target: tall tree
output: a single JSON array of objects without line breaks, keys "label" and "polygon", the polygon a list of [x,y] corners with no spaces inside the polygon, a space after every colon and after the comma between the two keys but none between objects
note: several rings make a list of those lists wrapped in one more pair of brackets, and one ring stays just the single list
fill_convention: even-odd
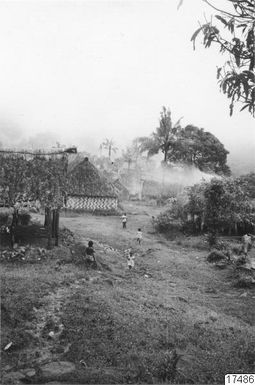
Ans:
[{"label": "tall tree", "polygon": [[126,148],[122,153],[122,158],[124,162],[127,162],[129,171],[131,167],[132,162],[133,163],[137,166],[137,162],[140,155],[141,156],[139,149],[139,144],[138,139],[134,139],[131,145]]},{"label": "tall tree", "polygon": [[173,145],[178,137],[178,133],[181,127],[180,124],[180,118],[174,125],[171,117],[171,111],[165,107],[163,107],[160,116],[159,126],[156,131],[152,133],[150,137],[141,137],[137,139],[140,144],[140,151],[143,152],[147,151],[149,157],[150,156],[157,154],[161,151],[164,156],[163,162],[167,164],[168,155],[170,152]]},{"label": "tall tree", "polygon": [[154,155],[161,151],[164,155],[164,164],[179,163],[189,165],[193,165],[202,171],[228,175],[230,174],[230,170],[227,164],[227,156],[228,152],[220,141],[212,134],[192,125],[189,125],[184,128],[180,127],[180,119],[174,126],[172,123],[170,110],[163,107],[163,111],[161,113],[160,125],[150,137],[137,138],[140,145],[140,151],[143,152],[147,151],[149,157]]},{"label": "tall tree", "polygon": [[115,152],[119,149],[115,146],[113,139],[109,139],[107,138],[103,141],[105,142],[102,142],[100,146],[100,150],[105,149],[107,150],[109,159],[111,159],[112,152],[113,153],[117,153]]},{"label": "tall tree", "polygon": [[228,151],[225,149],[223,144],[212,134],[192,125],[189,125],[179,131],[178,140],[173,145],[172,151],[168,155],[168,160],[171,162],[180,162],[189,165],[193,165],[202,171],[228,175],[230,174],[230,170],[227,164],[227,157]]},{"label": "tall tree", "polygon": [[255,117],[255,55],[254,51],[255,47],[255,0],[228,0],[227,4],[233,9],[229,12],[218,8],[207,0],[202,0],[218,12],[212,20],[202,25],[195,32],[191,38],[195,48],[195,42],[198,36],[203,35],[203,45],[207,48],[213,44],[218,45],[220,53],[228,53],[228,58],[223,67],[218,68],[217,75],[221,89],[227,96],[230,100],[230,115],[232,115],[235,102],[241,102],[243,105],[241,110],[247,109]]}]

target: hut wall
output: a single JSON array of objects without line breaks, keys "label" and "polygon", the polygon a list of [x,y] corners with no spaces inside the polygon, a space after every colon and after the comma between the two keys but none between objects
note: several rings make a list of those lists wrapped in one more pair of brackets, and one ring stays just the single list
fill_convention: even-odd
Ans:
[{"label": "hut wall", "polygon": [[118,202],[117,198],[111,197],[97,197],[77,196],[69,196],[67,199],[66,209],[81,210],[86,210],[90,211],[99,210],[108,210],[117,209],[118,203]]}]

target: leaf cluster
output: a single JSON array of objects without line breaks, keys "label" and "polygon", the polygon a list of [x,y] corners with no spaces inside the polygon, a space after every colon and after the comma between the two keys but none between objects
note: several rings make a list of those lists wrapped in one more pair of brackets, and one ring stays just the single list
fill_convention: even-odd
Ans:
[{"label": "leaf cluster", "polygon": [[28,199],[38,200],[45,205],[57,207],[62,205],[63,199],[63,195],[66,189],[67,158],[65,154],[61,158],[53,157],[37,156],[28,158],[28,157],[20,155],[14,155],[8,156],[4,155],[0,155],[0,183],[1,187],[0,192],[1,195],[9,206],[14,206],[17,202]]},{"label": "leaf cluster", "polygon": [[173,145],[172,150],[168,155],[168,160],[172,162],[181,162],[188,165],[193,165],[203,172],[212,172],[219,174],[230,175],[230,170],[226,163],[228,152],[224,147],[224,145],[212,134],[192,125],[188,125],[180,130],[179,133],[178,138]]},{"label": "leaf cluster", "polygon": [[161,152],[164,154],[164,164],[181,163],[187,165],[193,165],[202,171],[228,175],[230,174],[230,170],[227,165],[227,158],[228,152],[220,141],[212,134],[192,125],[188,125],[184,128],[181,127],[179,119],[174,125],[171,119],[171,112],[164,107],[160,116],[160,124],[156,131],[152,133],[150,137],[144,137],[138,138],[139,148],[140,152],[147,152],[149,157]]},{"label": "leaf cluster", "polygon": [[198,221],[204,221],[206,228],[212,231],[220,231],[220,229],[231,229],[234,225],[241,227],[247,225],[255,226],[255,211],[249,196],[245,190],[239,178],[233,179],[234,178],[218,179],[214,178],[209,182],[205,182],[191,187],[188,192],[189,201],[185,208],[188,214],[189,213],[194,217],[196,216]]},{"label": "leaf cluster", "polygon": [[154,131],[150,137],[142,137],[138,138],[138,142],[140,145],[140,152],[148,151],[148,156],[153,156],[161,151],[164,155],[164,162],[168,161],[167,160],[167,155],[171,149],[172,145],[177,139],[180,128],[181,128],[180,123],[181,118],[174,124],[171,117],[171,111],[165,107],[163,107],[160,116],[159,127],[157,127],[155,133]]},{"label": "leaf cluster", "polygon": [[218,9],[206,0],[204,1],[215,9],[218,13],[212,20],[200,26],[194,33],[191,38],[194,48],[196,40],[199,36],[203,36],[202,42],[205,48],[209,48],[213,44],[218,45],[220,53],[228,53],[228,59],[222,67],[218,68],[217,73],[217,77],[221,90],[230,100],[230,115],[232,115],[235,102],[241,102],[243,105],[241,110],[247,109],[254,117],[255,113],[255,56],[254,52],[255,48],[255,0],[229,0],[233,8],[233,12],[228,12]]}]

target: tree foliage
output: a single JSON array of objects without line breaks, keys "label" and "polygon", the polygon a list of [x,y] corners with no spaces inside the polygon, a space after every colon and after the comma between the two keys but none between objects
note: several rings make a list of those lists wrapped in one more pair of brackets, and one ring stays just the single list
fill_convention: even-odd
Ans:
[{"label": "tree foliage", "polygon": [[152,156],[156,154],[160,151],[164,154],[164,164],[179,163],[187,165],[193,165],[202,171],[228,175],[230,174],[230,170],[227,164],[227,156],[228,152],[220,141],[212,134],[192,125],[189,125],[184,128],[181,127],[180,120],[175,124],[172,123],[170,110],[168,110],[164,106],[160,116],[160,125],[150,137],[146,137],[138,138],[141,152],[147,152],[148,156]]},{"label": "tree foliage", "polygon": [[159,215],[156,219],[156,226],[158,230],[163,232],[170,230],[173,223],[177,220],[181,220],[183,229],[196,233],[199,232],[209,232],[213,234],[226,234],[235,233],[244,234],[245,232],[254,230],[255,226],[255,208],[249,195],[245,189],[242,181],[238,178],[214,178],[209,182],[204,182],[192,186],[187,189],[187,198],[182,202],[177,200],[171,209]]},{"label": "tree foliage", "polygon": [[28,158],[22,155],[0,155],[0,175],[1,189],[0,194],[5,200],[7,205],[14,206],[17,202],[28,199],[38,200],[46,206],[58,207],[62,205],[63,201],[63,195],[66,189],[67,156],[65,155],[58,157],[51,157],[37,156]]},{"label": "tree foliage", "polygon": [[188,165],[193,165],[203,172],[212,172],[219,174],[230,175],[230,170],[227,164],[227,157],[228,151],[225,149],[223,144],[212,134],[192,125],[189,125],[179,131],[178,139],[173,144],[172,150],[167,157],[170,162],[181,162]]},{"label": "tree foliage", "polygon": [[234,231],[235,233],[245,231],[245,229],[254,227],[255,223],[255,211],[247,192],[242,188],[242,184],[238,178],[234,179],[233,178],[219,179],[214,178],[209,182],[205,182],[199,185],[192,186],[188,191],[189,200],[185,210],[192,216],[192,220],[197,223],[202,224],[202,227],[213,232],[229,232]]},{"label": "tree foliage", "polygon": [[219,81],[220,88],[227,96],[230,100],[230,115],[232,115],[235,102],[241,102],[243,105],[241,110],[247,109],[255,117],[255,56],[254,52],[255,46],[255,0],[229,0],[228,3],[232,6],[232,11],[228,12],[217,8],[207,0],[203,0],[218,12],[213,19],[200,26],[195,32],[191,38],[195,49],[195,42],[198,36],[203,36],[203,44],[207,49],[213,44],[218,45],[220,53],[227,53],[229,57],[223,67],[218,68],[217,73],[217,78]]},{"label": "tree foliage", "polygon": [[141,137],[137,139],[140,144],[140,151],[143,152],[147,151],[149,156],[157,154],[161,151],[164,155],[164,161],[166,164],[168,155],[172,148],[173,144],[177,139],[178,135],[178,131],[181,129],[180,122],[180,118],[174,125],[171,117],[171,111],[164,106],[160,114],[160,118],[159,127],[157,127],[155,133],[154,131],[150,137]]},{"label": "tree foliage", "polygon": [[100,152],[102,149],[106,149],[107,150],[109,159],[111,160],[111,157],[112,153],[117,153],[115,152],[119,149],[115,146],[113,139],[109,139],[107,137],[104,141],[104,142],[101,143],[100,148]]},{"label": "tree foliage", "polygon": [[127,147],[126,148],[122,153],[122,160],[128,164],[128,169],[130,169],[131,165],[131,164],[135,164],[136,168],[137,166],[138,159],[142,156],[141,155],[139,147],[139,143],[138,139],[134,139],[131,145]]},{"label": "tree foliage", "polygon": [[239,182],[242,187],[242,188],[246,193],[252,200],[255,200],[255,173],[253,172],[250,173],[245,175],[240,176],[239,178]]}]

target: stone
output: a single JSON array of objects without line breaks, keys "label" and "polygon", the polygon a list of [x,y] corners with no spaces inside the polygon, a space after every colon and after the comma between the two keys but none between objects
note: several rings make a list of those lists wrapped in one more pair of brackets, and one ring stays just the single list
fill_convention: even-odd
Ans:
[{"label": "stone", "polygon": [[96,284],[100,281],[99,280],[97,277],[91,277],[89,281],[90,282]]},{"label": "stone", "polygon": [[211,311],[209,315],[209,319],[214,322],[218,320],[218,314],[216,312],[212,311]]},{"label": "stone", "polygon": [[178,299],[183,302],[188,303],[188,300],[183,297],[179,296]]},{"label": "stone", "polygon": [[52,379],[56,379],[60,376],[71,373],[75,371],[75,366],[73,363],[66,361],[60,361],[58,362],[55,361],[48,363],[40,367],[41,371],[41,374],[43,378]]},{"label": "stone", "polygon": [[111,286],[113,286],[113,281],[111,279],[107,278],[103,281],[106,283]]},{"label": "stone", "polygon": [[210,288],[205,289],[205,293],[209,293],[216,294],[217,292],[218,291],[214,288],[212,288],[208,287]]},{"label": "stone", "polygon": [[222,260],[216,263],[215,264],[216,267],[220,269],[225,269],[227,267],[228,263],[228,261],[226,260]]},{"label": "stone", "polygon": [[24,373],[26,377],[33,377],[37,374],[36,373],[35,369],[31,368],[30,368],[23,370],[23,374]]},{"label": "stone", "polygon": [[11,372],[9,373],[2,376],[3,385],[5,382],[5,384],[9,383],[10,384],[14,384],[18,381],[22,380],[26,378],[25,374],[21,372]]}]

